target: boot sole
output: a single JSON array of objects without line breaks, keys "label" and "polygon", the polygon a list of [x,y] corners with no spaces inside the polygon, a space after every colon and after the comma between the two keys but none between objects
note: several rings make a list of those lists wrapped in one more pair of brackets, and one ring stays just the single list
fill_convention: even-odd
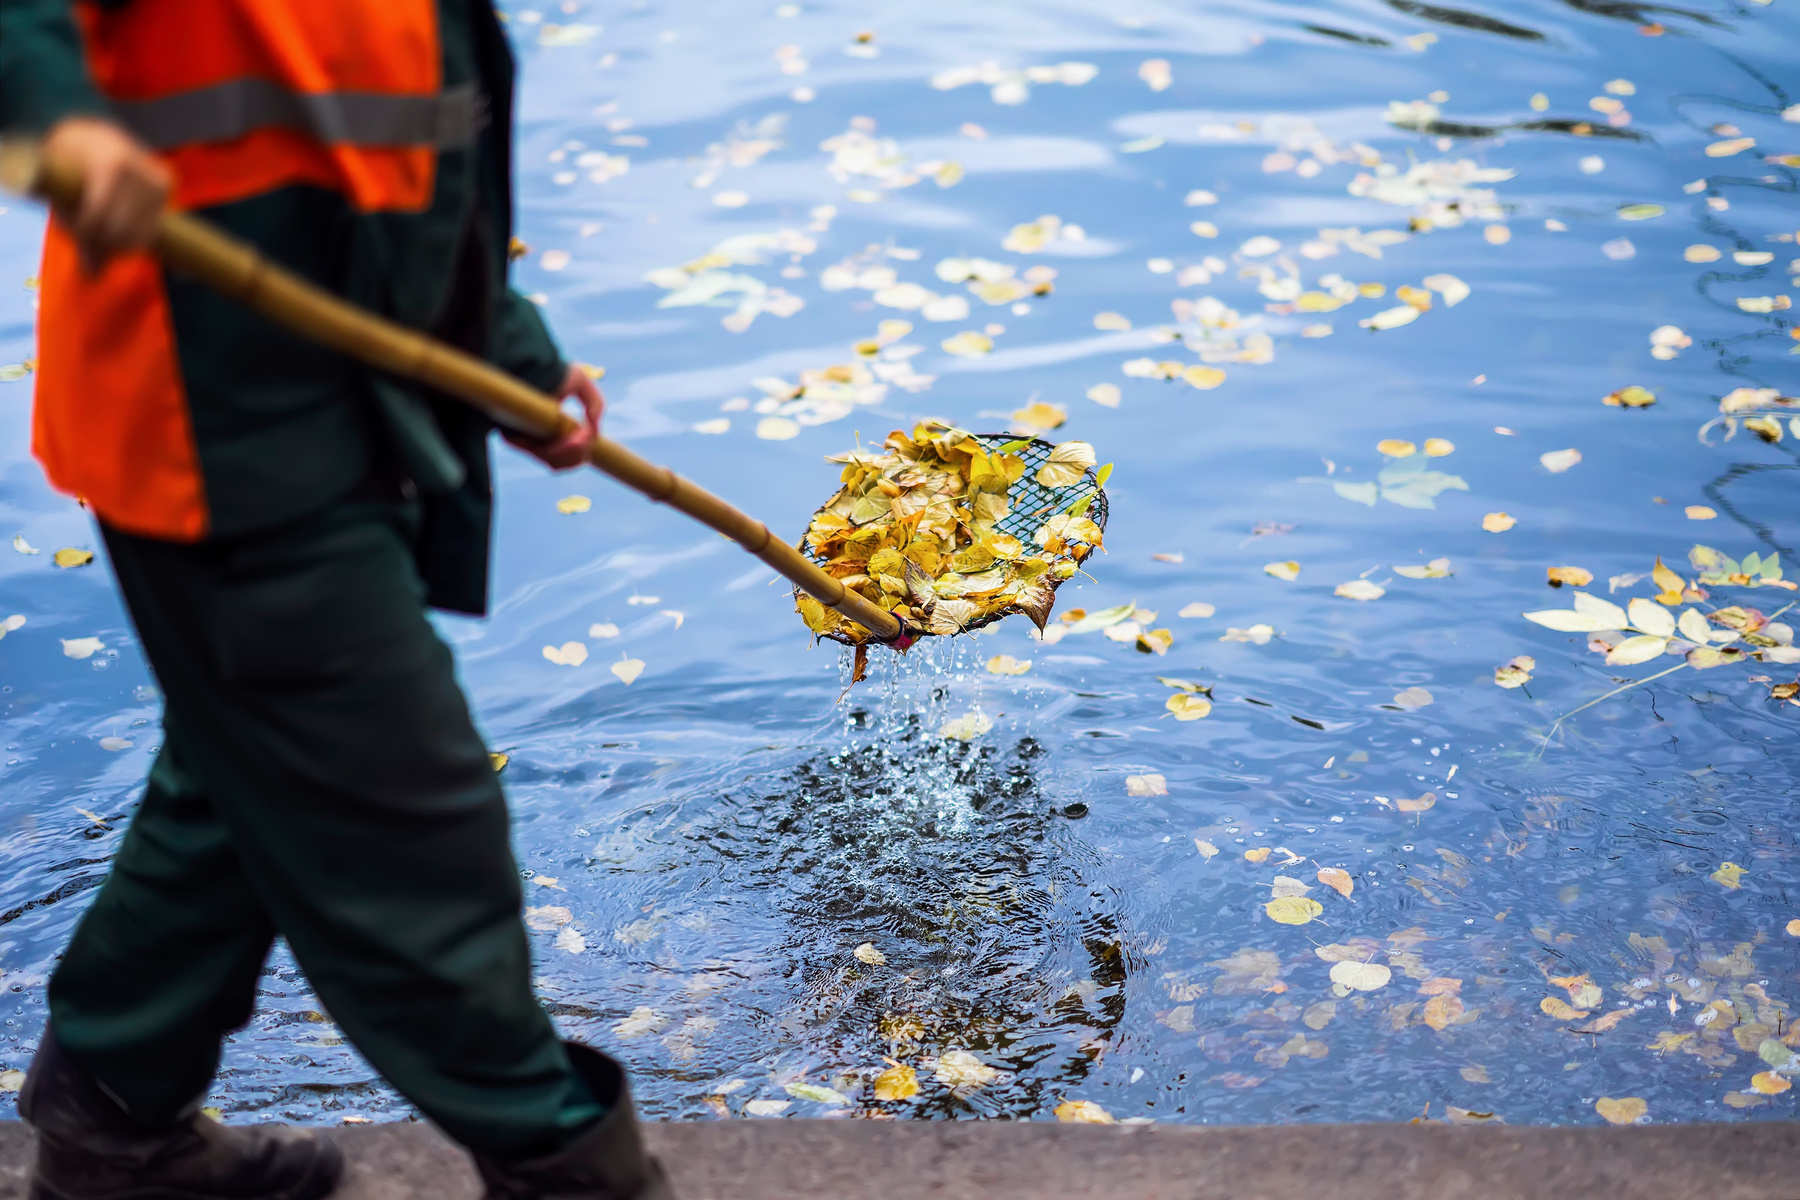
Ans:
[{"label": "boot sole", "polygon": [[342,1149],[333,1141],[321,1137],[318,1144],[320,1152],[309,1170],[291,1185],[276,1191],[234,1194],[172,1187],[142,1187],[97,1196],[65,1191],[33,1174],[28,1191],[28,1200],[321,1200],[337,1188],[345,1174],[346,1162]]}]

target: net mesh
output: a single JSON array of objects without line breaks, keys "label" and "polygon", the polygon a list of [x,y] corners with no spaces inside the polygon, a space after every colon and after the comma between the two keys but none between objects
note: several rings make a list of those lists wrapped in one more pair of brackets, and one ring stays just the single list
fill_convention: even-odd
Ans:
[{"label": "net mesh", "polygon": [[[1001,433],[972,435],[990,454],[1003,449],[1023,459],[1026,468],[1022,477],[1008,488],[1009,513],[994,524],[996,529],[1032,546],[1038,532],[1049,519],[1060,513],[1068,513],[1087,500],[1085,515],[1104,532],[1108,517],[1108,500],[1093,467],[1088,468],[1078,482],[1060,487],[1047,486],[1036,479],[1038,470],[1047,463],[1055,444],[1046,440]],[[995,611],[966,625],[960,632],[970,632],[1022,611],[1014,605]],[[812,550],[803,537],[798,548],[814,562],[824,567],[828,559]],[[821,635],[848,645],[856,645],[852,638],[833,632]],[[916,636],[934,636],[914,627],[908,631]],[[1049,586],[1054,590],[1063,582],[1048,576]]]}]

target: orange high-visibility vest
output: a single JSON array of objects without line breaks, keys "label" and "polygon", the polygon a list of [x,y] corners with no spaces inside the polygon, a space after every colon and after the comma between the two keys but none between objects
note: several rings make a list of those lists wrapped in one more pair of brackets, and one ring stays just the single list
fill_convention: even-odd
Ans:
[{"label": "orange high-visibility vest", "polygon": [[[85,1],[75,5],[91,74],[119,121],[155,150],[176,172],[175,207],[187,209],[225,204],[298,183],[334,189],[359,212],[423,210],[433,198],[438,149],[473,143],[480,119],[476,87],[442,88],[437,0],[133,0],[105,10]],[[33,449],[57,490],[82,497],[103,520],[130,533],[194,542],[208,533],[209,514],[161,269],[147,254],[120,256],[91,278],[81,269],[73,242],[53,219],[47,231],[41,280]]]}]

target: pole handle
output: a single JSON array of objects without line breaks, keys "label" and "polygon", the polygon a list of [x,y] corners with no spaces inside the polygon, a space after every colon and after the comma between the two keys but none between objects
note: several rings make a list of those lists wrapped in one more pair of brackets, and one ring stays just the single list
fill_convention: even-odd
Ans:
[{"label": "pole handle", "polygon": [[[557,438],[580,427],[555,400],[495,367],[441,341],[357,307],[268,261],[254,248],[190,214],[165,210],[150,249],[173,270],[195,279],[298,334],[390,374],[412,379],[480,408],[499,423],[534,436]],[[756,520],[697,484],[605,437],[596,436],[587,458],[591,465],[656,502],[668,504],[736,542],[826,606],[869,630],[881,641],[892,642],[905,633],[901,622],[891,613],[846,587]],[[77,169],[43,158],[33,144],[8,140],[0,149],[0,185],[71,210],[79,201],[84,183]]]}]

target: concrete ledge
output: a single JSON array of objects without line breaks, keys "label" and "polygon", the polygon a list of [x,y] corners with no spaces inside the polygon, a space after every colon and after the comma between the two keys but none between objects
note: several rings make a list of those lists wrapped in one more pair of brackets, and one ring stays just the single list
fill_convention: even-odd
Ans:
[{"label": "concrete ledge", "polygon": [[[681,1200],[963,1200],[1541,1200],[1616,1197],[1626,1200],[1789,1200],[1800,1197],[1800,1123],[1772,1122],[1595,1129],[1362,1125],[1207,1128],[1168,1126],[1125,1128],[994,1122],[957,1123],[772,1120],[652,1124],[648,1138],[670,1168]],[[399,1124],[334,1130],[352,1159],[340,1200],[474,1200],[480,1189],[464,1155],[423,1124]],[[23,1198],[30,1133],[17,1123],[0,1124],[0,1200]]]}]

